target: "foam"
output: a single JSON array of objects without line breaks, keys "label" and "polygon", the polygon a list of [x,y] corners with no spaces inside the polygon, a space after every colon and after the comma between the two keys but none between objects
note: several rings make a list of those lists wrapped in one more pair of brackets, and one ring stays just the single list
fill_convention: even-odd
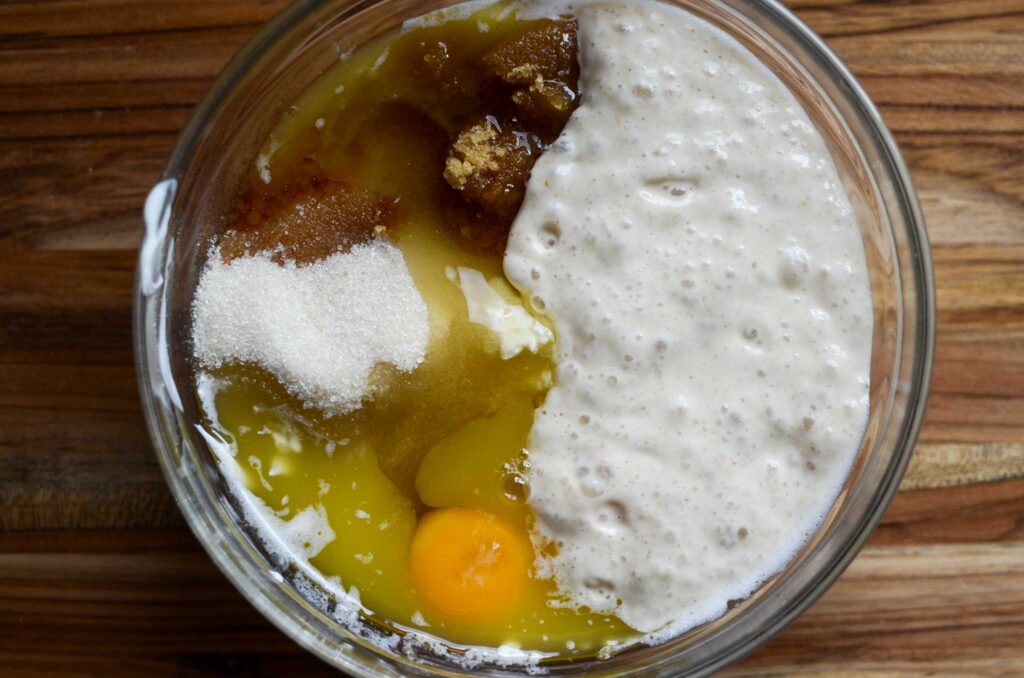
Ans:
[{"label": "foam", "polygon": [[504,262],[509,280],[552,320],[558,337],[555,384],[536,414],[530,437],[530,504],[536,513],[535,543],[558,543],[556,555],[540,560],[542,574],[553,575],[572,606],[616,616],[654,644],[724,614],[730,600],[746,598],[787,563],[821,522],[854,459],[867,417],[872,327],[871,295],[859,229],[827,149],[797,101],[777,78],[733,38],[684,11],[659,3],[639,1],[578,6],[582,102],[556,142],[533,168],[522,207],[513,225]]},{"label": "foam", "polygon": [[330,414],[344,413],[359,407],[368,394],[368,380],[373,367],[383,362],[409,372],[423,361],[429,336],[427,308],[413,281],[400,250],[387,242],[373,241],[307,266],[275,263],[268,252],[224,262],[217,251],[212,252],[200,279],[193,305],[193,335],[195,356],[202,367],[215,368],[228,363],[256,363],[271,372],[295,395]]}]

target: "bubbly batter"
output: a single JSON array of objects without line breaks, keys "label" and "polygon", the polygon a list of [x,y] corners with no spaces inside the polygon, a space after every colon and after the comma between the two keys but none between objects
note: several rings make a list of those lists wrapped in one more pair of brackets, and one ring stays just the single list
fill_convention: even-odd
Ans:
[{"label": "bubbly batter", "polygon": [[823,141],[786,87],[734,39],[683,11],[649,2],[586,5],[579,10],[582,103],[551,150],[536,163],[504,257],[507,276],[557,328],[556,381],[536,417],[529,440],[531,504],[537,515],[535,542],[556,542],[557,554],[543,562],[575,604],[617,616],[636,630],[672,635],[721,615],[730,599],[743,599],[786,564],[822,520],[854,458],[867,416],[873,309],[861,239],[849,202]]}]

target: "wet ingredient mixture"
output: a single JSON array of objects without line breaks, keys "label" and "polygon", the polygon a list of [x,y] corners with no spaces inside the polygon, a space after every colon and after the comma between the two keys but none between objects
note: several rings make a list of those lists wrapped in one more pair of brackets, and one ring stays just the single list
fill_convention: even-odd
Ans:
[{"label": "wet ingredient mixture", "polygon": [[579,5],[496,5],[425,18],[357,49],[310,87],[268,139],[224,231],[214,241],[193,305],[197,383],[213,445],[268,534],[301,565],[322,576],[351,623],[472,647],[461,659],[532,664],[551,656],[608,656],[638,641],[657,643],[723,614],[730,600],[743,600],[787,563],[824,518],[854,458],[867,416],[873,307],[857,222],[825,143],[783,83],[729,35],[675,7],[639,0]]}]

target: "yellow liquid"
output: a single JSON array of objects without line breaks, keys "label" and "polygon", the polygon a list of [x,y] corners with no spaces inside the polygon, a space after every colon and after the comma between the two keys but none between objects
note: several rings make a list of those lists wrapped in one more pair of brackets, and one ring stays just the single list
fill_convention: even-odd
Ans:
[{"label": "yellow liquid", "polygon": [[[237,442],[236,459],[248,490],[286,521],[309,506],[322,505],[336,537],[310,563],[327,577],[338,577],[345,589],[357,587],[362,603],[377,623],[415,628],[454,643],[496,647],[503,644],[570,655],[592,654],[606,644],[627,644],[636,634],[616,619],[559,606],[553,582],[532,578],[513,604],[472,620],[448,616],[431,606],[412,584],[408,551],[419,517],[432,508],[457,507],[489,511],[527,535],[532,520],[522,476],[533,413],[552,382],[551,347],[502,360],[497,337],[487,328],[469,322],[464,296],[446,274],[446,267],[467,266],[481,271],[509,303],[524,304],[515,290],[503,279],[500,256],[479,256],[457,245],[438,205],[443,186],[439,169],[447,139],[471,110],[471,102],[439,106],[436,95],[410,74],[420,42],[443,39],[472,59],[525,23],[499,17],[500,7],[486,9],[469,19],[383,37],[365,45],[313,84],[272,134],[277,149],[269,167],[276,183],[303,157],[314,157],[327,174],[399,201],[397,242],[429,310],[431,338],[425,361],[410,374],[380,367],[371,378],[372,398],[350,415],[326,417],[292,398],[272,377],[251,366],[231,366],[213,373],[219,384],[211,426],[226,432]],[[440,113],[428,125],[412,107]],[[491,28],[481,33],[480,21]]]}]

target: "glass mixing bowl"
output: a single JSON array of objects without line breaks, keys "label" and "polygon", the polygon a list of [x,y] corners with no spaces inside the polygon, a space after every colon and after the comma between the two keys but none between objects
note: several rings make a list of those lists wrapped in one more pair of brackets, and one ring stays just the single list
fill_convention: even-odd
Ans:
[{"label": "glass mixing bowl", "polygon": [[[268,554],[249,533],[236,498],[229,494],[201,426],[188,356],[190,298],[208,241],[225,211],[239,178],[274,124],[308,84],[348,50],[416,15],[453,3],[449,0],[304,0],[280,14],[231,61],[182,132],[161,180],[146,202],[146,231],[140,251],[134,310],[137,372],[148,426],[168,484],[193,531],[225,575],[258,610],[293,639],[329,663],[354,675],[462,675],[466,672],[440,658],[399,643],[385,651],[333,620],[330,597],[298,593],[311,584],[301,570]],[[830,514],[790,565],[723,617],[658,646],[636,648],[606,659],[555,661],[545,667],[553,674],[650,675],[704,674],[719,669],[764,643],[806,609],[844,570],[867,539],[895,491],[913,448],[925,408],[934,350],[934,291],[927,234],[907,171],[879,114],[849,72],[813,33],[782,6],[762,0],[674,0],[678,4],[727,31],[753,51],[788,84],[828,142],[857,213],[870,271],[874,310],[874,328],[869,421],[856,462]],[[484,665],[473,670],[474,675],[508,675],[515,671]]]}]

